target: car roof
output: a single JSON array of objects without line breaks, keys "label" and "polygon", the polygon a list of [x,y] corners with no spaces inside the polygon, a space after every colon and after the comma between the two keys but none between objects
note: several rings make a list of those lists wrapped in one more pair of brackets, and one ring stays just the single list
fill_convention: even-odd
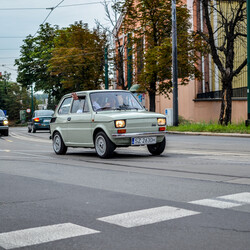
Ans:
[{"label": "car roof", "polygon": [[69,93],[63,96],[64,97],[69,97],[74,93],[75,93],[80,96],[81,95],[94,93],[107,92],[105,93],[112,92],[126,92],[131,93],[130,91],[126,90],[109,90],[106,89],[102,90],[91,90],[81,91]]}]

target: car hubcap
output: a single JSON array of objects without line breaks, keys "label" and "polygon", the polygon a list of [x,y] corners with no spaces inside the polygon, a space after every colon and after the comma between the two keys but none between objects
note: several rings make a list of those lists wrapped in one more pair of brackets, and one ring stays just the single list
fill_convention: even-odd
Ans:
[{"label": "car hubcap", "polygon": [[96,150],[99,155],[104,155],[106,151],[106,142],[104,138],[102,136],[98,136],[96,140]]},{"label": "car hubcap", "polygon": [[57,134],[54,138],[54,149],[56,152],[60,152],[59,151],[61,147],[61,141],[59,136]]}]

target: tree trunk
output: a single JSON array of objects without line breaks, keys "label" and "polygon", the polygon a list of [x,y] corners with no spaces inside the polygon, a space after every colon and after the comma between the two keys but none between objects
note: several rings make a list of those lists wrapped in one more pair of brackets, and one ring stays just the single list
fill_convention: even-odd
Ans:
[{"label": "tree trunk", "polygon": [[155,112],[155,93],[151,92],[149,92],[149,96],[150,106],[150,111]]},{"label": "tree trunk", "polygon": [[150,83],[150,90],[148,91],[149,93],[150,109],[150,111],[155,112],[155,102],[156,90],[157,74],[155,71],[153,74],[153,76]]},{"label": "tree trunk", "polygon": [[118,60],[117,58],[118,62],[117,68],[118,72],[118,86],[120,86],[123,88],[121,89],[126,89],[125,85],[124,76],[124,67],[123,69],[124,65],[123,54],[121,51],[118,51]]},{"label": "tree trunk", "polygon": [[228,126],[227,125],[230,123],[231,123],[231,119],[232,101],[232,79],[222,79],[223,86],[222,91],[222,95],[221,110],[219,120],[219,124]]}]

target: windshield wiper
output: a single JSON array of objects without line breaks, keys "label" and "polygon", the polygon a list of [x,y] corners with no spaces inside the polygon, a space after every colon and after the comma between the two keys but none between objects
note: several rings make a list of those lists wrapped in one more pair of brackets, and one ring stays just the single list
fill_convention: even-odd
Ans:
[{"label": "windshield wiper", "polygon": [[100,111],[106,110],[110,110],[112,108],[110,107],[103,107],[96,109],[95,112]]},{"label": "windshield wiper", "polygon": [[133,109],[138,110],[138,108],[134,107],[130,107],[129,105],[123,104],[124,105],[120,105],[119,108],[116,109],[121,110],[132,110]]}]

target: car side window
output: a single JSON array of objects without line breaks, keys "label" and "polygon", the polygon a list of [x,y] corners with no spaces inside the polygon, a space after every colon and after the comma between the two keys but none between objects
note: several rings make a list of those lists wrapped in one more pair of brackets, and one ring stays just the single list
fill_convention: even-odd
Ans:
[{"label": "car side window", "polygon": [[84,112],[89,112],[89,107],[88,102],[86,97],[85,99]]},{"label": "car side window", "polygon": [[89,111],[88,104],[85,97],[79,97],[79,99],[73,101],[71,112],[72,113],[80,113],[87,112]]},{"label": "car side window", "polygon": [[70,105],[72,100],[71,96],[70,98],[66,98],[62,103],[58,111],[59,114],[68,114],[70,109]]}]

